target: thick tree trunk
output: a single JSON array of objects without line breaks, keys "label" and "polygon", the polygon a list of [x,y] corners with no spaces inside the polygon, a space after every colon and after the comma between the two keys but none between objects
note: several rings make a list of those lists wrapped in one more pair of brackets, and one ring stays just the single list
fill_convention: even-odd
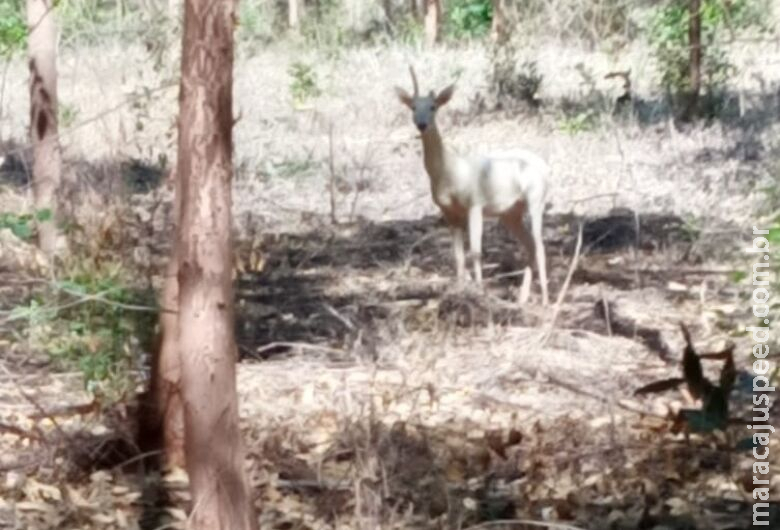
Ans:
[{"label": "thick tree trunk", "polygon": [[689,26],[688,30],[690,55],[689,57],[690,77],[689,81],[690,85],[684,115],[684,119],[693,119],[698,113],[699,103],[699,99],[701,88],[701,62],[702,56],[701,33],[701,0],[689,0]]},{"label": "thick tree trunk", "polygon": [[179,125],[178,167],[182,198],[178,248],[179,258],[179,342],[184,410],[186,461],[192,499],[190,526],[193,530],[244,530],[257,528],[244,470],[244,454],[239,425],[236,386],[236,366],[237,356],[234,332],[231,238],[232,108],[233,28],[235,21],[235,1],[186,0],[185,7]]},{"label": "thick tree trunk", "polygon": [[57,110],[56,28],[52,0],[27,0],[28,38],[30,79],[29,83],[30,105],[30,134],[33,151],[32,183],[36,210],[49,210],[52,214],[49,219],[38,222],[38,244],[42,251],[51,257],[56,249],[57,236],[56,221],[58,216],[56,198],[60,187],[62,166],[61,153],[58,137]]},{"label": "thick tree trunk", "polygon": [[431,47],[439,40],[440,26],[442,11],[441,0],[426,0],[426,9],[424,25],[425,29],[425,42],[426,46]]}]

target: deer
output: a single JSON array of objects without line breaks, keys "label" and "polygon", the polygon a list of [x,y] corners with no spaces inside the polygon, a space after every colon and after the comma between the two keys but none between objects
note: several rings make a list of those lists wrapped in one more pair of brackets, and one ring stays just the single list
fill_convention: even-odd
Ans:
[{"label": "deer", "polygon": [[409,69],[411,75],[414,93],[410,95],[404,88],[394,87],[398,99],[412,111],[413,122],[419,131],[422,144],[424,168],[429,178],[433,202],[438,206],[451,233],[456,272],[456,285],[462,289],[467,274],[464,241],[467,230],[469,245],[469,257],[473,263],[474,282],[482,290],[482,242],[484,217],[496,217],[522,244],[530,258],[525,268],[518,298],[522,305],[529,300],[534,260],[539,279],[543,306],[548,304],[546,261],[543,239],[543,216],[545,204],[546,182],[551,171],[547,163],[534,153],[523,149],[514,149],[469,156],[464,156],[446,147],[436,122],[437,112],[452,99],[455,88],[454,82],[436,94],[432,89],[428,95],[421,95],[414,68],[410,64]]}]

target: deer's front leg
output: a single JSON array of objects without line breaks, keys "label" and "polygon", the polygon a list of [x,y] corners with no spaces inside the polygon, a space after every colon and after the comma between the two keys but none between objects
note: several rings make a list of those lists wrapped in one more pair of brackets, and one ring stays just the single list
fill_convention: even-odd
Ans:
[{"label": "deer's front leg", "polygon": [[458,287],[462,286],[465,276],[465,261],[464,238],[464,230],[460,226],[454,225],[451,228],[452,239],[453,243],[453,252],[455,260],[457,283]]},{"label": "deer's front leg", "polygon": [[483,230],[483,214],[481,205],[471,206],[468,213],[468,221],[469,237],[470,253],[474,269],[475,281],[478,286],[481,286],[482,282],[481,257],[481,242]]}]

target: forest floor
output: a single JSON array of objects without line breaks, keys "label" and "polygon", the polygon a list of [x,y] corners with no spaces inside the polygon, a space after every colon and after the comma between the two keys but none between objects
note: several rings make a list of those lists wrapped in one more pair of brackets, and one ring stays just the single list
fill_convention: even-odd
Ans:
[{"label": "forest floor", "polygon": [[[697,125],[675,126],[654,91],[642,50],[627,50],[619,60],[602,54],[542,47],[526,52],[537,59],[543,76],[542,109],[493,108],[484,82],[488,53],[475,47],[427,52],[396,48],[290,54],[241,48],[236,68],[235,193],[240,406],[251,482],[264,528],[431,528],[732,529],[750,528],[750,454],[733,449],[748,434],[750,339],[735,332],[748,321],[750,307],[733,273],[751,271],[743,253],[766,196],[761,190],[776,172],[780,54],[741,50],[743,74],[727,101],[728,117]],[[0,370],[0,528],[159,528],[162,520],[181,525],[183,510],[158,511],[151,472],[140,470],[128,428],[133,407],[95,408],[77,373],[56,372],[20,329],[2,337]],[[170,193],[163,188],[133,192],[164,174],[159,163],[173,158],[176,88],[139,50],[106,46],[99,54],[63,53],[60,98],[74,116],[62,134],[67,171],[77,182],[79,220],[117,248],[126,266],[144,273],[157,287],[166,254]],[[440,112],[444,136],[462,148],[521,146],[540,152],[553,166],[544,233],[553,306],[515,303],[521,260],[516,242],[498,226],[489,225],[484,236],[486,291],[454,290],[449,238],[431,201],[409,112],[394,99],[392,85],[409,86],[406,63],[413,56],[424,88],[441,87],[458,77],[455,101]],[[690,328],[697,351],[715,353],[734,343],[738,377],[731,401],[732,426],[724,434],[677,433],[671,414],[688,405],[678,390],[636,397],[635,390],[652,382],[681,376],[682,321]],[[26,82],[22,62],[10,66],[3,111],[0,211],[28,211],[31,197],[23,176]],[[24,300],[28,282],[40,277],[32,248],[2,236],[3,305],[10,309]],[[635,113],[588,111],[614,99],[614,87],[602,79],[608,72],[629,67],[635,76]],[[294,59],[312,65],[321,94],[297,106],[291,102],[289,68]],[[780,443],[770,445],[774,480],[773,522],[780,521],[777,498]],[[705,374],[717,382],[722,362],[706,361]]]}]

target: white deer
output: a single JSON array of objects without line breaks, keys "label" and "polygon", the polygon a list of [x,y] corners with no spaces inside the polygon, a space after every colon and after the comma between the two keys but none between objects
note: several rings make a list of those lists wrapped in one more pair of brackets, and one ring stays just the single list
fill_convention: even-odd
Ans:
[{"label": "white deer", "polygon": [[[529,298],[532,277],[531,263],[535,262],[541,287],[542,303],[546,306],[548,299],[545,251],[542,236],[542,224],[545,195],[545,182],[551,170],[546,162],[533,153],[523,150],[511,150],[464,158],[445,147],[435,120],[436,112],[451,99],[454,91],[454,83],[437,94],[432,91],[427,95],[420,95],[414,68],[409,66],[414,90],[413,96],[402,88],[394,87],[400,101],[412,110],[414,123],[421,133],[424,166],[429,178],[433,200],[441,210],[452,233],[457,282],[460,287],[466,274],[465,266],[464,235],[468,228],[470,256],[473,261],[475,281],[479,287],[482,283],[481,244],[483,229],[483,216],[498,217],[501,223],[519,239],[531,257],[524,270],[524,276],[518,300],[524,304]],[[525,219],[527,213],[529,225]]]}]

